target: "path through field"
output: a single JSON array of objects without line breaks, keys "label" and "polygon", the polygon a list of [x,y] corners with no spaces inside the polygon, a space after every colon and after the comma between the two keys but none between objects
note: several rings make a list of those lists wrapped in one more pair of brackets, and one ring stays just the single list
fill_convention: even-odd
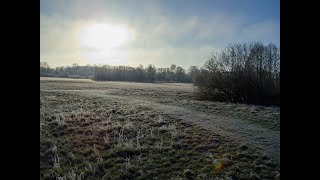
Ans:
[{"label": "path through field", "polygon": [[[171,115],[187,122],[198,124],[202,127],[211,131],[218,132],[223,135],[233,138],[245,144],[256,147],[263,153],[269,156],[276,162],[280,164],[280,131],[276,131],[239,119],[210,113],[200,112],[189,107],[189,108],[179,105],[179,101],[183,100],[184,96],[173,104],[155,102],[154,98],[144,95],[152,92],[156,96],[158,91],[171,91],[175,93],[179,92],[188,94],[192,92],[193,88],[191,84],[165,83],[161,84],[139,83],[111,82],[106,82],[104,83],[100,83],[90,84],[82,90],[67,90],[81,95],[113,99],[127,103],[128,103],[134,106],[139,104],[140,105],[150,107],[165,114]],[[144,93],[138,93],[132,96],[129,96],[125,93],[121,93],[121,90],[125,90],[133,92],[137,91],[141,91]],[[166,96],[160,96],[155,99],[167,98]],[[64,91],[63,89],[58,91]],[[117,91],[119,93],[113,93]]]},{"label": "path through field", "polygon": [[187,123],[197,125],[204,129],[211,131],[224,137],[229,138],[257,151],[263,155],[268,156],[275,163],[280,165],[280,120],[279,116],[280,112],[279,108],[273,107],[261,107],[249,105],[238,105],[225,103],[198,101],[193,96],[193,86],[190,84],[161,84],[139,83],[113,82],[95,82],[88,80],[75,80],[47,78],[40,78],[42,92],[54,92],[74,94],[89,98],[98,98],[107,100],[110,102],[117,102],[131,106],[136,106],[147,107],[156,112],[173,117]]}]

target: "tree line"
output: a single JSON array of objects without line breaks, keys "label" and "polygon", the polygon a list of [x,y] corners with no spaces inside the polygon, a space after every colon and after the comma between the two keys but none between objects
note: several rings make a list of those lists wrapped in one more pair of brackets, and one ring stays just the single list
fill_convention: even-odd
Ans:
[{"label": "tree line", "polygon": [[249,42],[247,43],[241,43],[231,44],[222,50],[212,53],[210,57],[200,69],[196,66],[189,67],[188,70],[173,64],[167,68],[157,68],[153,65],[135,67],[125,66],[114,66],[104,65],[100,66],[94,65],[81,66],[74,64],[71,66],[52,68],[45,62],[40,62],[40,76],[70,77],[71,78],[89,78],[98,81],[121,81],[144,82],[170,82],[193,83],[196,88],[195,94],[199,99],[208,100],[230,102],[235,102],[266,105],[280,105],[280,48],[273,44],[266,44],[259,42]]},{"label": "tree line", "polygon": [[54,68],[51,68],[47,62],[41,62],[40,60],[40,76],[43,77],[53,77],[72,78],[92,78],[92,75],[94,71],[94,66],[88,65],[84,66],[80,66],[77,64],[76,63],[71,66],[62,66]]},{"label": "tree line", "polygon": [[190,66],[186,71],[183,67],[177,66],[174,64],[167,68],[157,68],[153,65],[149,64],[146,68],[141,65],[137,67],[123,66],[116,66],[104,65],[96,66],[98,65],[90,66],[92,65],[81,66],[74,64],[71,66],[51,68],[46,62],[40,62],[40,76],[45,76],[71,78],[87,78],[92,79],[98,81],[120,81],[143,82],[170,82],[191,83],[194,78],[201,70],[196,66]]}]

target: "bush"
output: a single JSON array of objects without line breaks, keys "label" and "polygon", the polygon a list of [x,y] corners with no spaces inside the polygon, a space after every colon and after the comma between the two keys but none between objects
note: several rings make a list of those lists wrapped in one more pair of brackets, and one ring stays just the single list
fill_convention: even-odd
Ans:
[{"label": "bush", "polygon": [[198,88],[196,93],[200,99],[219,101],[236,102],[265,105],[280,105],[280,49],[273,44],[264,45],[262,42],[252,42],[250,43],[236,44],[230,45],[221,51],[216,53],[212,53],[210,59],[206,61],[205,65],[196,76],[194,80],[194,85]]}]

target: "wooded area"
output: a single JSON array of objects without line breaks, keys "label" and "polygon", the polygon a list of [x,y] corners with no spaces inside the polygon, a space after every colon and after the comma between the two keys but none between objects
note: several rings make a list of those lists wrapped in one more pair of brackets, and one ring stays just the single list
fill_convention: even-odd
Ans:
[{"label": "wooded area", "polygon": [[235,102],[269,105],[280,105],[280,48],[273,44],[266,45],[260,42],[249,42],[251,43],[233,44],[224,49],[219,52],[214,52],[194,80],[194,85],[198,87],[197,93],[199,98],[209,100]]},{"label": "wooded area", "polygon": [[99,66],[95,65],[93,66],[89,65],[83,66],[79,66],[78,64],[74,64],[71,66],[51,68],[46,62],[40,62],[40,76],[45,76],[71,78],[87,78],[92,79],[98,81],[121,81],[144,82],[172,82],[191,83],[196,74],[200,72],[199,68],[196,66],[191,66],[187,71],[183,68],[179,66],[173,64],[168,68],[157,68],[153,65],[149,64],[145,69],[141,64],[139,67],[121,66],[113,66],[105,65]]}]

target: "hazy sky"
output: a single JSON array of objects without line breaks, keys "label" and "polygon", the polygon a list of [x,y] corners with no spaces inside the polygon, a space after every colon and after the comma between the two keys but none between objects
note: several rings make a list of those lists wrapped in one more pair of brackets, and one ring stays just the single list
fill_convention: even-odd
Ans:
[{"label": "hazy sky", "polygon": [[127,65],[133,66],[153,64],[157,67],[169,67],[172,63],[187,68],[192,65],[202,66],[204,62],[213,50],[218,50],[225,47],[230,43],[253,41],[258,40],[266,43],[270,42],[280,46],[280,0],[69,0],[41,0],[40,19],[40,61],[46,61],[51,67],[70,65],[75,62],[81,65],[92,64]]}]

